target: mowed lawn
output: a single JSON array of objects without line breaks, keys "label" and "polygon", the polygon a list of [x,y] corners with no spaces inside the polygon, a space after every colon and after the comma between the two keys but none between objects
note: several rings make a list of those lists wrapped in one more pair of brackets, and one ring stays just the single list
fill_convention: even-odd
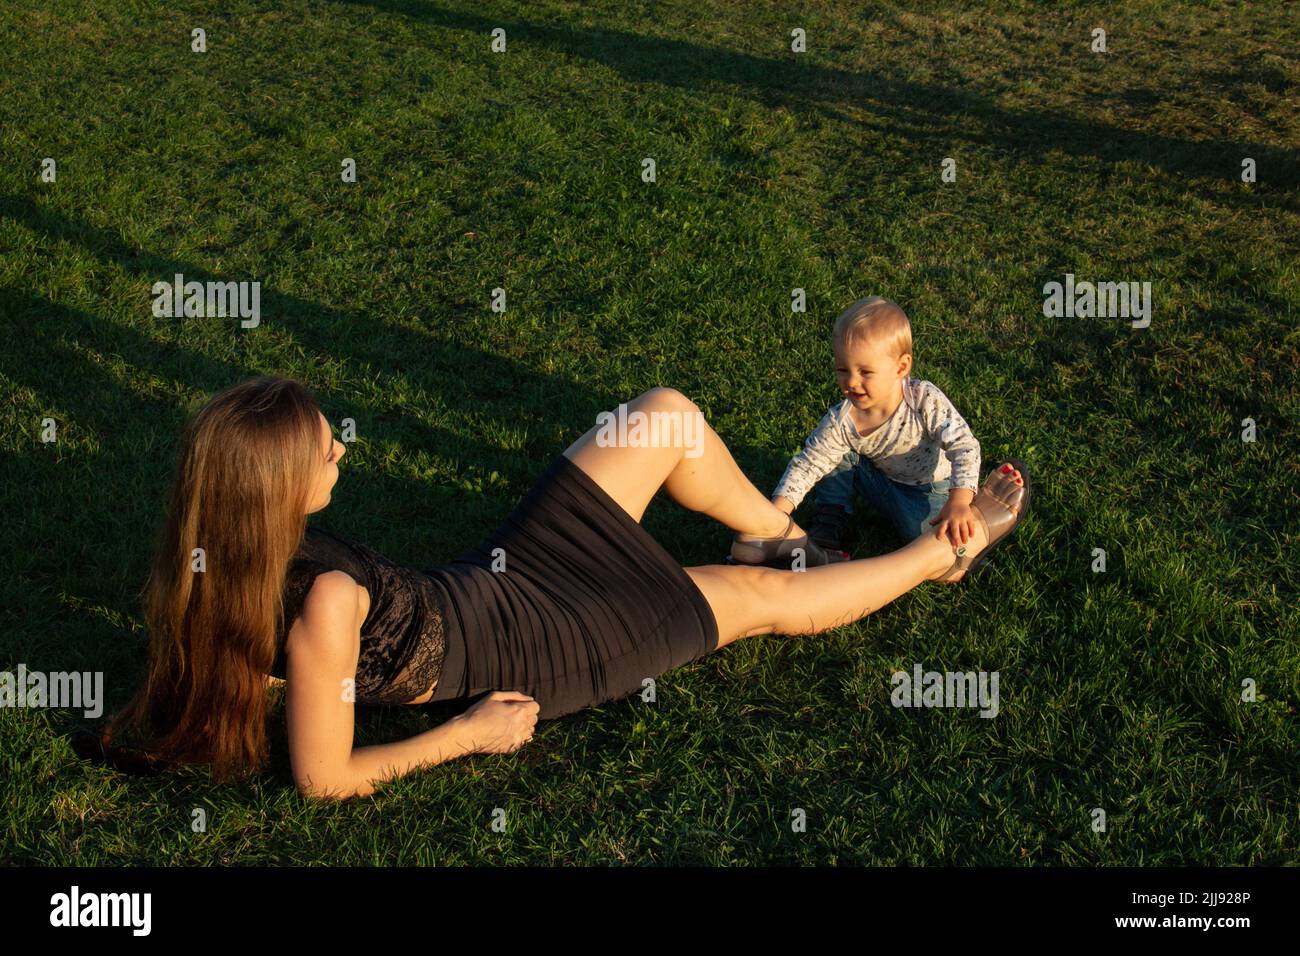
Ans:
[{"label": "mowed lawn", "polygon": [[[661,678],[654,704],[631,698],[545,724],[519,754],[455,759],[342,805],[305,802],[293,788],[279,707],[271,766],[250,785],[212,786],[205,770],[138,779],[80,761],[69,742],[81,711],[0,709],[0,861],[56,864],[401,863],[580,864],[1282,864],[1300,859],[1298,390],[1300,9],[1276,4],[1002,4],[974,13],[964,4],[656,4],[349,2],[130,3],[15,0],[0,10],[0,442],[0,670],[104,671],[109,708],[120,705],[141,674],[147,642],[139,600],[184,418],[210,393],[258,372],[292,375],[310,387],[334,423],[353,417],[357,428],[331,507],[314,520],[415,566],[449,560],[498,523],[554,457],[604,410],[660,384],[694,398],[764,494],[837,394],[828,344],[832,319],[857,297],[880,293],[901,302],[914,324],[914,374],[943,388],[981,439],[985,474],[1007,455],[1025,460],[1035,484],[1033,514],[978,584],[922,586],[857,624],[808,638],[753,637]],[[180,273],[188,280],[260,281],[262,319],[154,317],[151,287]],[[923,669],[999,673],[1000,712],[891,706],[891,673]],[[1152,283],[1152,321],[1043,316],[1044,285],[1070,273],[1078,280]],[[720,561],[730,532],[660,496],[643,523],[686,566]],[[448,708],[358,709],[358,744],[409,737],[456,712]],[[863,515],[857,557],[900,546],[883,520]],[[806,30],[807,53],[791,52],[793,29]]]}]

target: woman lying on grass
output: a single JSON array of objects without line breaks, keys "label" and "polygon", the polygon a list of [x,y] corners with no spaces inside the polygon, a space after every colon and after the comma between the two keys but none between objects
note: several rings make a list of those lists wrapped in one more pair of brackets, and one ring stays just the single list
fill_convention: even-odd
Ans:
[{"label": "woman lying on grass", "polygon": [[[747,481],[718,435],[700,419],[701,447],[608,446],[595,426],[558,456],[505,522],[476,548],[445,565],[419,570],[397,567],[369,548],[307,525],[307,516],[328,506],[345,451],[309,394],[293,380],[260,377],[234,386],[210,400],[186,430],[170,509],[147,588],[150,659],[147,681],[101,739],[137,735],[150,764],[205,763],[221,781],[258,769],[265,762],[268,675],[283,677],[292,774],[301,793],[314,797],[371,795],[378,783],[466,754],[513,752],[530,739],[538,722],[633,694],[648,680],[752,634],[813,634],[860,619],[926,580],[960,580],[1018,525],[1028,501],[1020,473],[1007,464],[990,476],[971,505],[981,518],[964,546],[927,534],[890,555],[792,570],[734,564],[681,568],[638,522],[660,486],[686,508],[704,512],[745,536],[769,559],[802,554],[825,560],[798,526]],[[411,704],[482,697],[456,717],[404,741],[353,747],[354,704]],[[690,399],[670,388],[654,388],[627,405],[632,412],[701,415]]]}]

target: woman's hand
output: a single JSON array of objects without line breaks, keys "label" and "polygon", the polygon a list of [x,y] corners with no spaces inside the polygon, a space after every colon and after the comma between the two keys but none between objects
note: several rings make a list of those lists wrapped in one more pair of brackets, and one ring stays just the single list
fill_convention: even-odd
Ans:
[{"label": "woman's hand", "polygon": [[494,691],[462,714],[459,719],[471,724],[473,753],[506,753],[515,751],[532,738],[541,706],[532,698],[517,691]]}]

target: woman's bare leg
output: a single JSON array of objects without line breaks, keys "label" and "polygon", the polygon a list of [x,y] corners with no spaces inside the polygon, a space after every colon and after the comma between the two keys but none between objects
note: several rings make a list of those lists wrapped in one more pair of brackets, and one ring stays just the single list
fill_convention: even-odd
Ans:
[{"label": "woman's bare leg", "polygon": [[[691,400],[674,389],[662,387],[649,390],[627,404],[627,411],[663,412],[697,416],[694,427],[699,438],[699,455],[684,446],[671,447],[602,446],[596,442],[600,427],[594,426],[563,453],[593,479],[638,522],[655,493],[662,487],[679,503],[688,509],[705,513],[736,531],[775,538],[785,531],[791,520],[755,488],[736,464],[728,449]],[[787,537],[800,538],[805,533],[794,524]]]},{"label": "woman's bare leg", "polygon": [[[923,581],[943,576],[956,560],[950,541],[926,533],[892,554],[811,568],[798,572],[755,567],[712,565],[685,569],[707,599],[717,620],[720,647],[740,638],[764,633],[811,634],[853,622],[879,609]],[[984,487],[998,499],[1011,504],[1022,487],[1017,470],[1005,472],[997,471],[986,480]],[[975,529],[965,546],[969,555],[974,557],[989,544],[984,524],[976,522]]]},{"label": "woman's bare leg", "polygon": [[[771,633],[790,635],[815,633],[841,626],[867,616],[926,580],[942,575],[955,560],[950,542],[926,534],[891,554],[810,568],[800,572],[741,566],[713,565],[685,568],[710,604],[719,628],[719,648],[743,637]],[[981,528],[975,534],[973,553],[984,544],[984,536]]]},{"label": "woman's bare leg", "polygon": [[[850,623],[878,609],[925,580],[942,576],[954,562],[954,550],[948,541],[926,533],[892,554],[807,569],[799,572],[744,566],[712,565],[685,569],[713,608],[719,629],[719,648],[742,637],[766,633],[809,634]],[[660,486],[685,507],[708,514],[736,531],[774,537],[784,532],[790,518],[769,502],[741,472],[727,448],[688,398],[672,388],[655,388],[628,403],[628,410],[681,412],[700,415],[702,454],[687,458],[685,447],[602,446],[596,442],[600,426],[595,426],[563,452],[638,522]],[[991,477],[991,489],[1001,497],[1013,491],[1018,472]],[[966,546],[974,557],[988,542],[980,523]],[[804,535],[796,524],[788,533],[791,538]]]}]

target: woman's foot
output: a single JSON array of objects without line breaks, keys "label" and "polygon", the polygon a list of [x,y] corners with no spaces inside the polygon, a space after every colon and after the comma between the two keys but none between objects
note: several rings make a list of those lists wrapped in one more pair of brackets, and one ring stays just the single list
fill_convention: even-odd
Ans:
[{"label": "woman's foot", "polygon": [[735,563],[749,565],[789,566],[792,562],[796,549],[803,549],[804,567],[814,567],[836,562],[844,557],[841,552],[828,552],[819,547],[794,521],[793,515],[789,515],[782,533],[766,536],[742,533],[736,535],[731,548],[730,556]]},{"label": "woman's foot", "polygon": [[[948,547],[948,553],[937,560],[935,569],[927,576],[928,580],[942,580],[946,583],[955,583],[964,578],[972,561],[990,545],[988,523],[993,523],[998,540],[1005,535],[1024,512],[1026,501],[1024,475],[1009,462],[1003,464],[988,477],[972,505],[984,520],[977,517],[973,533],[962,547],[954,548],[945,536],[944,542]],[[1005,519],[1007,511],[1015,517],[1009,528],[986,508],[1001,510]],[[982,496],[985,503],[977,508]],[[967,567],[957,567],[963,560]],[[990,502],[986,496],[991,496],[996,501]]]}]

